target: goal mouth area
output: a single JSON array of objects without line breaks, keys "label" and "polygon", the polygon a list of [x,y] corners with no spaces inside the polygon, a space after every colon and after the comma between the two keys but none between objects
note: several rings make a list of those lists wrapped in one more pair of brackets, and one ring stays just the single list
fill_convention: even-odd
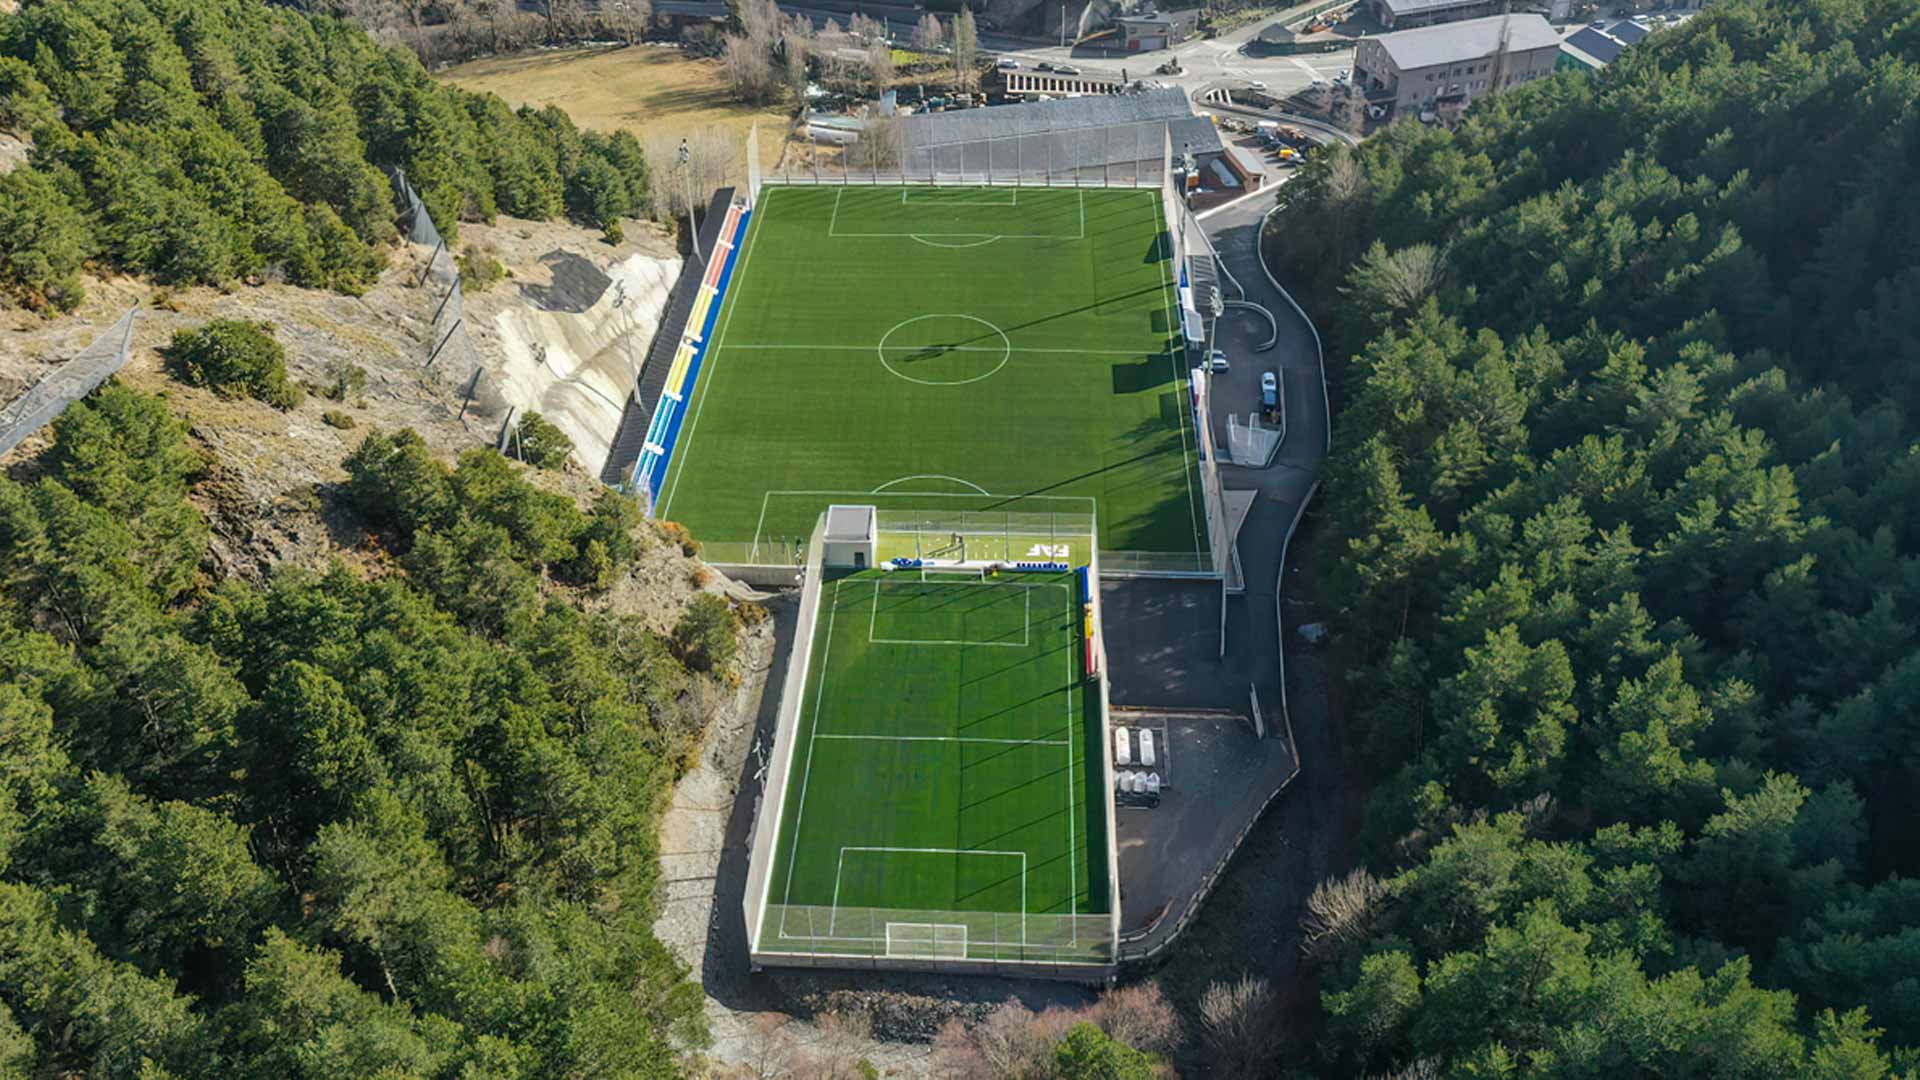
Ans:
[{"label": "goal mouth area", "polygon": [[885,927],[885,955],[890,958],[967,959],[967,928],[965,924],[898,922],[886,922]]}]

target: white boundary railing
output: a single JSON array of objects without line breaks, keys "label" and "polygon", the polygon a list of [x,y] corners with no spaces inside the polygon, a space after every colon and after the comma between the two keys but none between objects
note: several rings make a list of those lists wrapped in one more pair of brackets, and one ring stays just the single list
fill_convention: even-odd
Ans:
[{"label": "white boundary railing", "polygon": [[781,690],[770,761],[754,817],[744,908],[750,954],[757,954],[767,902],[772,853],[778,837],[807,677],[823,584],[824,535],[826,519],[824,512],[817,520],[808,547],[791,657]]},{"label": "white boundary railing", "polygon": [[[790,659],[777,708],[772,751],[750,831],[749,865],[742,911],[748,937],[749,957],[754,966],[889,970],[934,970],[959,974],[994,974],[1012,977],[1049,977],[1097,983],[1110,978],[1117,962],[1121,909],[1109,720],[1110,708],[1107,660],[1100,620],[1099,552],[1092,550],[1089,563],[1089,601],[1094,607],[1095,646],[1098,651],[1098,715],[1085,717],[1086,725],[1098,728],[1101,750],[1108,913],[1082,916],[1039,916],[984,913],[926,912],[915,922],[971,923],[983,919],[1019,919],[1021,926],[1020,945],[1009,935],[990,935],[985,940],[1004,940],[994,957],[899,956],[811,947],[801,952],[761,947],[769,912],[793,913],[817,920],[818,908],[772,904],[769,879],[781,829],[823,590],[825,514],[821,514],[810,539]],[[1029,933],[1096,921],[1105,933],[1104,942],[1093,948],[1028,938]],[[822,943],[852,939],[837,924],[821,935],[807,931],[792,936],[798,941],[818,936]],[[869,923],[900,920],[916,913],[875,909],[864,912]],[[836,907],[829,918],[860,918],[861,910]]]}]

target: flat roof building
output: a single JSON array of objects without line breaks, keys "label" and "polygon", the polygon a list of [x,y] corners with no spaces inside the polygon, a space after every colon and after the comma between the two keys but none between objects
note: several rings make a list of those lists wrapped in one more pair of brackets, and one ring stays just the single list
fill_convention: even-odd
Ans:
[{"label": "flat roof building", "polygon": [[1192,36],[1197,26],[1199,10],[1191,9],[1182,11],[1164,12],[1152,11],[1135,15],[1116,16],[1117,40],[1119,47],[1129,52],[1140,52],[1161,50],[1183,42]]},{"label": "flat roof building", "polygon": [[1474,99],[1553,74],[1561,52],[1561,38],[1546,19],[1536,13],[1488,17],[1390,33],[1364,40],[1355,51],[1354,82],[1366,95],[1370,105],[1384,107],[1388,116],[1417,115],[1426,118],[1456,114]]}]

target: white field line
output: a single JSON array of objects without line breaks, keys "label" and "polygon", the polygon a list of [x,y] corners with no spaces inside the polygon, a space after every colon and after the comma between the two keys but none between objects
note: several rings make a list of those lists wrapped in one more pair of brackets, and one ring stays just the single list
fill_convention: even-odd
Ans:
[{"label": "white field line", "polygon": [[694,446],[694,436],[716,372],[722,344],[730,327],[731,316],[738,307],[742,284],[755,240],[763,230],[764,216],[770,199],[763,196],[754,210],[749,227],[750,232],[734,268],[719,329],[707,346],[702,366],[704,377],[696,387],[699,400],[695,405],[691,420],[680,433],[670,482],[665,496],[656,504],[655,517],[661,520],[669,520],[668,509],[678,489],[678,484]]},{"label": "white field line", "polygon": [[[1185,454],[1190,456],[1194,453],[1188,436],[1185,418],[1192,406],[1190,389],[1180,391],[1184,373],[1174,360],[1174,379],[1177,392],[1183,393],[1179,406],[1180,427]],[[1184,352],[1185,345],[1183,325],[1175,319],[1175,311],[1169,290],[1172,285],[1168,267],[1162,262],[1163,300],[1169,321],[1169,332],[1181,342],[1179,352]],[[1197,505],[1193,490],[1192,467],[1198,464],[1197,457],[1192,457],[1191,462],[1182,462],[1189,496],[1190,518],[1196,543],[1196,555],[1200,554],[1197,540],[1201,534]],[[1161,216],[1161,207],[1150,204],[1149,210],[1156,222],[1155,237],[1159,235],[1158,227]],[[1170,248],[1173,240],[1169,237]]]},{"label": "white field line", "polygon": [[[975,855],[1001,857],[1019,857],[1021,864],[1021,889],[1022,945],[1026,945],[1027,883],[1027,856],[1025,852],[966,849],[845,846],[840,849],[836,870],[836,880],[827,938],[832,938],[837,918],[838,900],[845,857],[848,852],[872,852],[892,854],[932,854]],[[885,940],[867,938],[861,940]]]},{"label": "white field line", "polygon": [[886,489],[896,484],[917,480],[928,479],[944,480],[972,488],[976,494],[991,497],[985,489],[976,484],[954,476],[943,474],[914,474],[897,478],[880,485],[873,489],[872,494],[884,493]]},{"label": "white field line", "polygon": [[[785,938],[786,909],[790,906],[791,882],[800,848],[800,831],[805,809],[807,785],[810,778],[810,766],[818,723],[819,711],[825,692],[825,684],[831,647],[834,617],[837,613],[839,581],[836,581],[829,617],[826,644],[823,648],[820,673],[808,742],[807,759],[803,772],[803,783],[792,836],[792,848],[788,852],[789,872],[783,893],[780,935]],[[776,835],[775,844],[780,841]],[[787,794],[783,790],[782,799]]]},{"label": "white field line", "polygon": [[[1007,201],[1000,201],[977,199],[921,199],[922,205],[930,203],[943,206],[981,206],[1004,207],[1017,206],[1018,189],[994,189],[1004,191],[1009,197]],[[901,205],[912,205],[909,195],[913,193],[928,194],[932,192],[907,186],[901,189]]]},{"label": "white field line", "polygon": [[[956,640],[944,639],[899,639],[875,637],[877,626],[877,605],[880,592],[879,579],[875,583],[871,608],[868,640],[870,644],[882,644],[906,646],[926,645],[939,646],[969,646],[1026,648],[1030,643],[1031,605],[1031,588],[1023,589],[1022,596],[1024,606],[1023,617],[1023,636],[1021,642],[1001,641],[976,642],[969,639]],[[966,585],[976,583],[960,581],[940,584]]]},{"label": "white field line", "polygon": [[[1000,239],[1015,240],[1019,239],[1081,241],[1086,239],[1084,204],[1085,190],[1076,191],[1079,214],[1079,228],[1077,234],[1027,234],[989,233],[973,231],[938,231],[918,230],[907,232],[842,232],[837,229],[837,218],[845,188],[837,189],[829,231],[829,238],[890,238],[919,240],[924,243],[943,238],[971,238],[989,242]],[[1017,206],[1017,194],[1014,203],[989,202],[946,202],[941,205]],[[909,189],[903,189],[903,205],[913,205],[905,201]]]},{"label": "white field line", "polygon": [[[889,493],[880,491],[836,490],[771,489],[763,493],[762,505],[752,543],[756,550],[763,530],[765,515],[772,497],[812,497],[831,496],[868,497],[878,494],[896,494],[916,498],[938,498],[999,499],[1011,501],[1048,501],[1085,502],[1095,525],[1094,539],[1097,545],[1098,510],[1096,497],[1090,496],[1029,495],[1025,496],[976,492],[911,492]],[[1013,511],[1021,513],[1031,513],[1037,511]],[[980,513],[991,513],[994,511],[976,511]]]},{"label": "white field line", "polygon": [[890,957],[913,958],[917,955],[906,951],[895,953],[894,942],[895,927],[928,930],[927,941],[930,952],[923,954],[925,958],[939,958],[940,930],[959,930],[959,955],[955,958],[964,960],[967,956],[968,941],[967,926],[963,923],[936,923],[894,922],[885,923],[886,956]]},{"label": "white field line", "polygon": [[[1151,352],[1140,349],[1111,349],[1011,346],[1004,347],[978,346],[943,346],[944,351],[971,352],[1002,352],[1050,354],[1151,356]],[[840,351],[871,352],[877,347],[872,345],[759,343],[755,344],[735,344],[728,347],[733,350],[829,352]],[[897,346],[904,349],[909,346]]]},{"label": "white field line", "polygon": [[826,740],[959,743],[1031,746],[1071,745],[1071,740],[999,738],[963,736],[914,736],[883,733],[820,733],[815,738]]},{"label": "white field line", "polygon": [[[1077,684],[1073,676],[1074,648],[1064,649],[1067,668],[1066,713],[1065,739],[1067,766],[1067,803],[1065,809],[1066,826],[1069,836],[1070,916],[1077,916],[1077,840],[1075,834],[1076,811],[1075,806],[1080,804],[1074,780],[1073,757],[1073,702]],[[1072,922],[1072,944],[1077,946],[1078,934],[1077,917]],[[1069,592],[1068,599],[1070,608],[1074,597]]]}]

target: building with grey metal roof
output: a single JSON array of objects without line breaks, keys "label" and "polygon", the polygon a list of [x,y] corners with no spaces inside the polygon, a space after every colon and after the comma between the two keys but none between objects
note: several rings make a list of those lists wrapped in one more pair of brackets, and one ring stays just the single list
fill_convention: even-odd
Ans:
[{"label": "building with grey metal roof", "polygon": [[1413,28],[1486,16],[1498,12],[1497,0],[1369,0],[1369,11],[1382,26],[1389,30]]},{"label": "building with grey metal roof", "polygon": [[1536,13],[1498,16],[1389,33],[1363,41],[1355,51],[1354,78],[1372,104],[1385,106],[1396,116],[1411,113],[1429,118],[1449,109],[1463,109],[1472,99],[1551,75],[1561,56],[1561,38],[1546,19]]}]

